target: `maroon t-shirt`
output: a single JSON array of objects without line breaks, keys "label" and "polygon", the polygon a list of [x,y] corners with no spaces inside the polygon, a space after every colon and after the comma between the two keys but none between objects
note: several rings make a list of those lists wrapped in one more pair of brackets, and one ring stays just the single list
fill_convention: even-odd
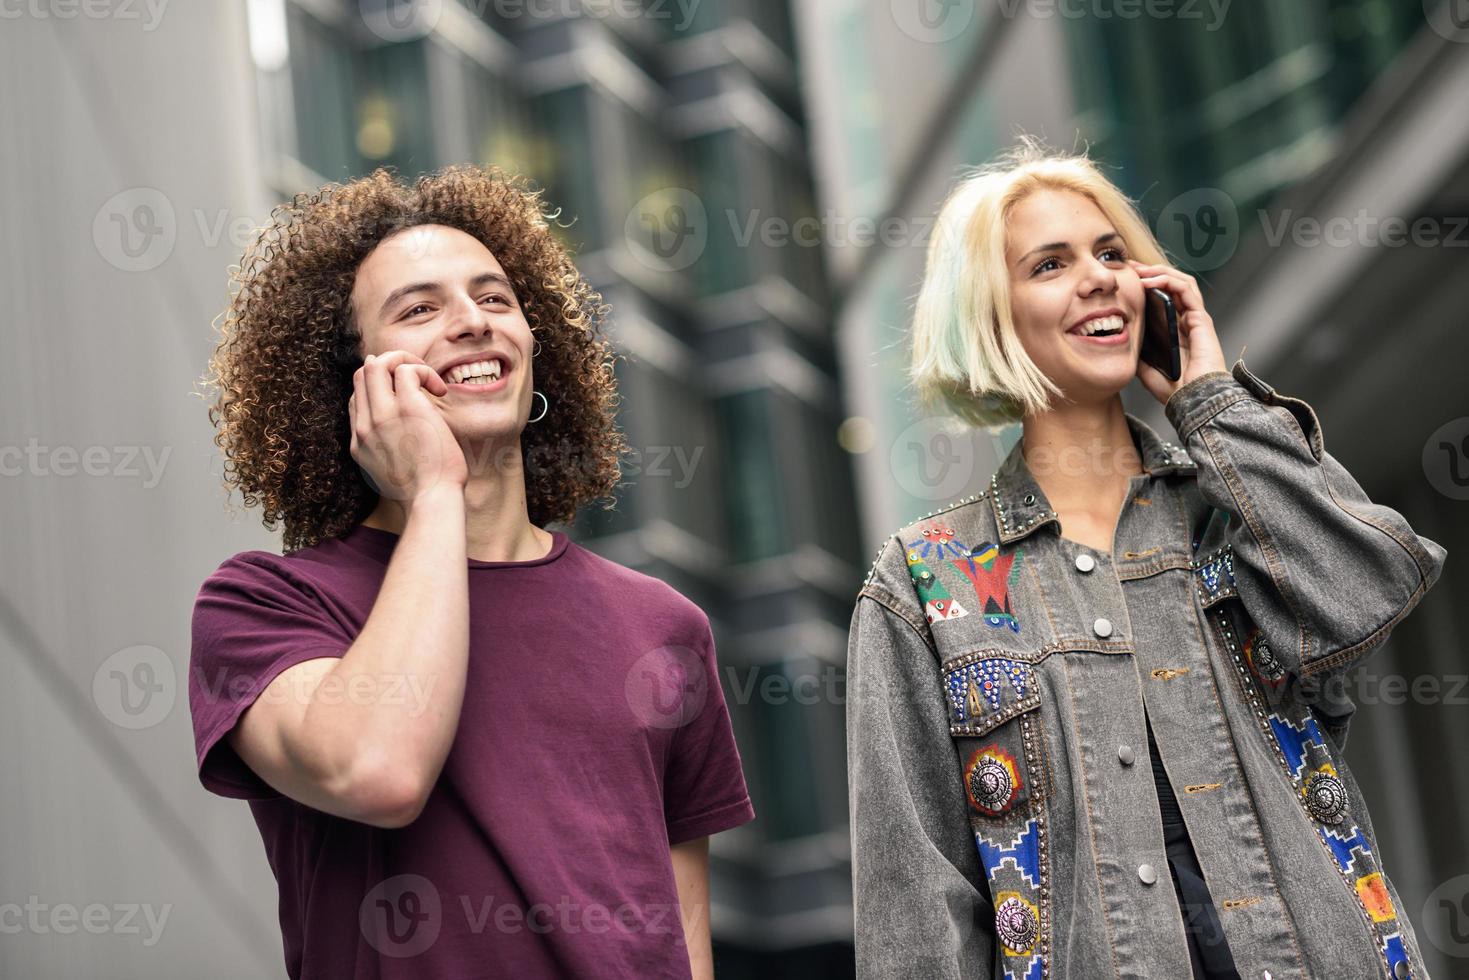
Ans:
[{"label": "maroon t-shirt", "polygon": [[[549,555],[529,562],[469,562],[470,641],[465,694],[455,741],[421,816],[405,828],[383,829],[321,812],[274,791],[243,762],[224,737],[268,683],[293,663],[346,652],[371,612],[398,535],[361,524],[344,536],[286,555],[248,551],[224,561],[202,586],[194,608],[189,691],[201,783],[212,792],[249,801],[279,887],[279,912],[287,970],[291,978],[689,978],[690,972],[669,848],[673,844],[728,829],[754,819],[722,689],[707,617],[697,606],[661,581],[603,559],[556,531]],[[436,693],[402,679],[413,673],[405,650],[404,674],[340,696],[378,697],[420,710]]]}]

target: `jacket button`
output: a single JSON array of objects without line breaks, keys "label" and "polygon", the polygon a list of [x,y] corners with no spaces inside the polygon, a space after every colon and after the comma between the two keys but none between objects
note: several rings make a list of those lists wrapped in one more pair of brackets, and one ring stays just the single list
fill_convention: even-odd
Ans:
[{"label": "jacket button", "polygon": [[1138,867],[1138,875],[1141,881],[1147,885],[1153,885],[1157,880],[1157,874],[1153,866],[1145,863]]},{"label": "jacket button", "polygon": [[1125,744],[1118,747],[1118,757],[1121,763],[1125,766],[1130,766],[1134,764],[1135,760],[1135,753],[1131,746]]},{"label": "jacket button", "polygon": [[1075,566],[1081,573],[1089,573],[1094,569],[1096,564],[1094,559],[1091,555],[1083,553],[1078,555],[1075,560]]},{"label": "jacket button", "polygon": [[1104,638],[1112,634],[1112,625],[1108,619],[1104,618],[1097,618],[1094,622],[1094,632],[1100,637]]},{"label": "jacket button", "polygon": [[1394,977],[1402,980],[1410,976],[1410,970],[1408,964],[1405,960],[1399,960],[1394,967]]}]

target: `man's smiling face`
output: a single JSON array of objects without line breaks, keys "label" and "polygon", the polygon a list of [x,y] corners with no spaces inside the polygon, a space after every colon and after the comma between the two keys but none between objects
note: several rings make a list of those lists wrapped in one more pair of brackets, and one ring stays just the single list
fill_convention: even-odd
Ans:
[{"label": "man's smiling face", "polygon": [[522,308],[499,262],[478,239],[453,227],[427,224],[395,232],[380,243],[358,267],[350,302],[362,337],[361,356],[402,350],[422,358],[450,384],[445,397],[428,396],[441,408],[452,431],[462,440],[517,438],[530,415],[532,383],[531,359],[534,339]]}]

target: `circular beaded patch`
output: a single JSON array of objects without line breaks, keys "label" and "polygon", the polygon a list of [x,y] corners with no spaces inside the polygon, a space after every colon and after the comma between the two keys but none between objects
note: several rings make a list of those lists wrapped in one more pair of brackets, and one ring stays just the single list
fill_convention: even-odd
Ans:
[{"label": "circular beaded patch", "polygon": [[1022,954],[1030,952],[1038,937],[1039,924],[1033,907],[1018,896],[1012,895],[1000,903],[996,909],[996,935],[1006,948],[1015,953]]},{"label": "circular beaded patch", "polygon": [[1329,773],[1318,770],[1310,775],[1306,781],[1303,791],[1308,811],[1319,821],[1329,824],[1341,823],[1347,811],[1348,799],[1345,788],[1340,779]]},{"label": "circular beaded patch", "polygon": [[1019,768],[1013,755],[996,745],[990,745],[976,751],[972,757],[966,773],[967,794],[972,805],[981,812],[993,816],[1001,815],[1013,805],[1022,784]]}]

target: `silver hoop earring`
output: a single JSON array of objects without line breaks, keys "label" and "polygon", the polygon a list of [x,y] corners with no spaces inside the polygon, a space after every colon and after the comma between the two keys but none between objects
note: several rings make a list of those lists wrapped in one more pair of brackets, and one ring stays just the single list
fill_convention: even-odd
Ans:
[{"label": "silver hoop earring", "polygon": [[541,398],[543,402],[543,408],[540,414],[532,418],[528,418],[528,423],[532,423],[540,421],[547,413],[549,409],[549,400],[542,392],[533,390],[533,396],[537,396]]},{"label": "silver hoop earring", "polygon": [[532,357],[538,356],[540,352],[541,348],[541,341],[538,339],[536,339],[533,349]]}]

